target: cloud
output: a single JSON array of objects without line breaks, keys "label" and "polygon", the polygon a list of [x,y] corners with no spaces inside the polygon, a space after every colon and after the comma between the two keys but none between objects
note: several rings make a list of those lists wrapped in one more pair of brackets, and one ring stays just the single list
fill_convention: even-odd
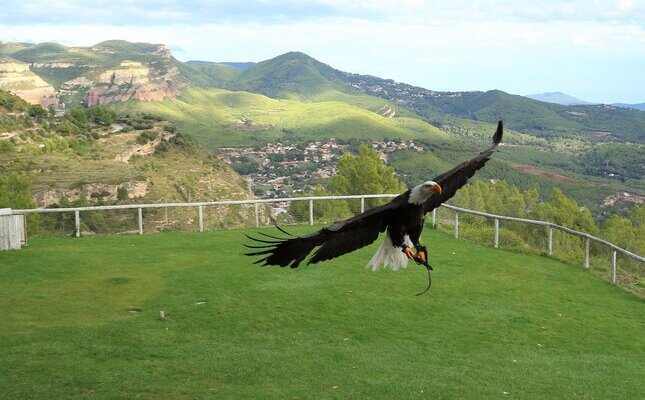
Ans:
[{"label": "cloud", "polygon": [[630,11],[634,6],[634,4],[633,0],[619,0],[615,3],[617,3],[617,7],[619,11],[624,12]]},{"label": "cloud", "polygon": [[245,1],[205,0],[170,1],[166,0],[109,0],[54,0],[3,0],[3,9],[0,15],[0,22],[12,25],[27,23],[109,23],[113,25],[150,25],[183,23],[198,24],[236,22],[241,23],[254,22],[258,23],[297,22],[323,18],[345,18],[395,21],[402,17],[413,18],[420,22],[437,20],[454,21],[514,21],[518,22],[551,21],[590,21],[603,22],[618,21],[645,24],[645,2],[641,0],[619,0],[614,2],[593,0],[576,0],[564,2],[547,0],[533,1],[479,0],[428,1],[420,0],[252,0]]}]

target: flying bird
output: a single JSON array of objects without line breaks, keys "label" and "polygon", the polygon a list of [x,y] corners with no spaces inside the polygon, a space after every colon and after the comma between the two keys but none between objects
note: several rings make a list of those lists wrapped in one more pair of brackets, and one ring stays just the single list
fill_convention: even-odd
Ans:
[{"label": "flying bird", "polygon": [[395,270],[406,267],[409,259],[428,268],[429,279],[431,267],[428,263],[427,247],[421,245],[419,241],[424,224],[425,215],[449,199],[487,162],[502,139],[503,131],[503,122],[499,121],[491,146],[473,158],[434,178],[410,189],[386,204],[368,210],[360,214],[303,236],[294,236],[276,225],[279,230],[292,237],[281,238],[263,233],[259,233],[268,239],[246,236],[260,245],[245,245],[255,250],[245,254],[251,256],[263,256],[255,264],[298,267],[314,249],[313,256],[308,259],[307,264],[313,264],[338,257],[373,243],[383,231],[387,232],[381,245],[367,265],[374,270],[389,267]]}]

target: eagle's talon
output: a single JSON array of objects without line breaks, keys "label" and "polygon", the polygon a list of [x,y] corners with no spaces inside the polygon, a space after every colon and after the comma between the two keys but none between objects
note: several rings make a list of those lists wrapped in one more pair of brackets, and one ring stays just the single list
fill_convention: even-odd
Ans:
[{"label": "eagle's talon", "polygon": [[427,260],[426,252],[423,250],[419,250],[421,251],[418,251],[416,256],[423,262],[421,263],[425,263]]},{"label": "eagle's talon", "polygon": [[408,258],[413,260],[415,257],[415,255],[413,251],[410,247],[405,247],[404,252]]}]

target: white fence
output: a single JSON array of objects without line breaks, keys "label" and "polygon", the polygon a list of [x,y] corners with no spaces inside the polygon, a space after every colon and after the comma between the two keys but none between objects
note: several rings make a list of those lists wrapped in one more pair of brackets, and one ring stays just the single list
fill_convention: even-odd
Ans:
[{"label": "white fence", "polygon": [[[74,213],[74,235],[78,237],[81,233],[81,213],[97,211],[114,210],[137,210],[136,215],[137,228],[133,233],[144,234],[144,220],[143,211],[147,209],[165,209],[166,213],[172,208],[192,208],[197,210],[197,221],[196,225],[200,232],[205,229],[205,208],[220,206],[253,206],[254,224],[257,227],[267,224],[267,218],[260,218],[266,213],[261,207],[271,204],[302,202],[308,202],[308,222],[312,225],[317,222],[314,217],[315,203],[319,201],[344,200],[360,201],[360,213],[365,210],[366,199],[391,198],[398,196],[394,194],[379,194],[377,195],[320,196],[289,198],[261,199],[205,202],[113,205],[71,208],[48,208],[12,210],[13,215],[21,214]],[[460,213],[488,218],[493,221],[494,227],[493,244],[496,249],[500,244],[500,220],[546,227],[547,233],[547,249],[549,255],[553,255],[554,250],[553,231],[558,230],[582,238],[584,242],[584,252],[583,267],[590,268],[590,242],[594,242],[607,247],[611,252],[611,281],[616,284],[617,274],[617,257],[618,253],[642,263],[645,259],[643,256],[633,253],[605,240],[592,235],[548,222],[493,214],[461,208],[445,204],[441,206],[454,212],[454,221],[453,226],[455,239],[459,237],[459,217]],[[436,208],[432,213],[432,227],[438,224]]]},{"label": "white fence", "polygon": [[24,222],[25,220],[24,215],[12,215],[11,209],[7,208],[2,208],[0,211],[0,251],[20,249],[25,242],[26,235],[24,227]]}]

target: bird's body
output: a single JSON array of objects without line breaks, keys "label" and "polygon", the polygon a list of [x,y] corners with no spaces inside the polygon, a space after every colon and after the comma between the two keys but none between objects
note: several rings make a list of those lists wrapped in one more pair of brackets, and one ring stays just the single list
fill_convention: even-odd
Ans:
[{"label": "bird's body", "polygon": [[405,244],[408,248],[419,245],[419,239],[424,225],[425,215],[423,208],[423,203],[415,203],[411,194],[415,189],[422,187],[422,185],[431,185],[435,182],[427,182],[413,189],[408,191],[401,195],[399,200],[400,204],[397,208],[398,213],[392,213],[387,220],[386,236],[382,244],[368,264],[374,270],[389,267],[395,270],[406,267],[408,262],[408,256],[401,251]]},{"label": "bird's body", "polygon": [[[431,211],[450,198],[487,162],[502,138],[503,130],[501,120],[493,139],[493,145],[473,158],[457,166],[451,170],[413,188],[398,196],[388,203],[368,210],[361,214],[333,224],[318,231],[302,236],[287,238],[280,238],[260,233],[269,239],[250,238],[262,244],[246,246],[257,250],[246,254],[265,256],[256,262],[265,265],[289,266],[296,269],[314,249],[313,255],[308,261],[308,265],[337,257],[368,245],[375,241],[381,232],[387,232],[383,242],[368,264],[374,270],[388,266],[395,270],[406,266],[409,258],[431,269],[427,261],[427,251],[419,242],[424,223],[425,214]],[[416,248],[416,254],[412,251],[412,247]]]}]

